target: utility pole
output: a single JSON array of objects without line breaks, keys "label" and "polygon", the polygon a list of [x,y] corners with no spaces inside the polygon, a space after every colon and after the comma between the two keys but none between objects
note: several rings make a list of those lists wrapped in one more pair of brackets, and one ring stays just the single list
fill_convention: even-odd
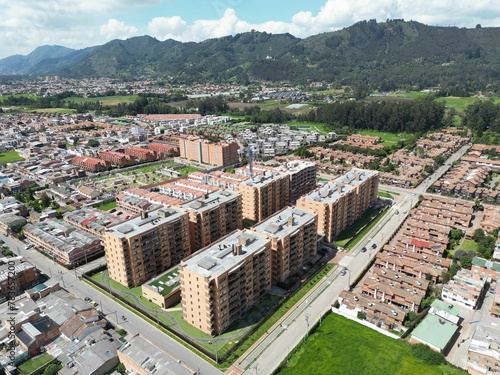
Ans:
[{"label": "utility pole", "polygon": [[309,322],[310,316],[307,312],[304,316],[306,324],[306,332],[304,338],[304,342],[307,338],[308,336],[309,326]]},{"label": "utility pole", "polygon": [[259,364],[257,363],[256,362],[253,368],[255,369],[255,374],[258,375],[259,368]]}]

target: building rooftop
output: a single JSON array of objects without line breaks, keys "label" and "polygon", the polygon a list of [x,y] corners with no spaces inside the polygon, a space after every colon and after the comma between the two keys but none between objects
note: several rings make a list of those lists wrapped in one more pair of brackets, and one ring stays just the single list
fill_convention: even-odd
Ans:
[{"label": "building rooftop", "polygon": [[284,176],[283,174],[276,172],[265,172],[262,174],[254,175],[254,176],[243,182],[241,183],[248,185],[248,186],[259,187],[265,186],[273,181],[283,178]]},{"label": "building rooftop", "polygon": [[360,185],[370,178],[378,174],[378,173],[374,171],[355,169],[351,169],[350,171],[334,180],[335,183],[341,184]]},{"label": "building rooftop", "polygon": [[355,190],[354,186],[343,184],[345,183],[338,183],[334,181],[330,181],[321,187],[321,188],[314,191],[307,195],[306,194],[306,199],[324,203],[333,203],[337,201],[341,197]]},{"label": "building rooftop", "polygon": [[444,319],[434,315],[428,314],[413,331],[412,335],[440,349],[444,349],[455,333],[458,329],[458,326]]},{"label": "building rooftop", "polygon": [[134,218],[124,223],[108,229],[108,232],[119,238],[129,238],[153,229],[157,226],[165,223],[177,220],[185,214],[185,211],[177,208],[170,207],[162,209],[147,213],[147,215]]},{"label": "building rooftop", "polygon": [[208,278],[217,276],[227,271],[231,271],[232,268],[237,269],[242,265],[241,261],[251,254],[255,255],[264,250],[264,247],[269,241],[268,237],[252,232],[246,230],[242,231],[239,230],[229,235],[223,239],[199,251],[191,257],[184,260],[181,264],[192,271]]},{"label": "building rooftop", "polygon": [[500,272],[500,263],[494,262],[493,261],[478,257],[474,257],[472,260],[472,264],[478,266],[495,271]]},{"label": "building rooftop", "polygon": [[265,234],[274,238],[278,238],[289,235],[297,230],[297,228],[305,224],[314,218],[315,214],[311,212],[302,210],[295,208],[288,207],[281,211],[273,215],[273,216],[253,227],[256,232]]},{"label": "building rooftop", "polygon": [[165,374],[188,375],[192,375],[193,372],[166,352],[141,336],[137,335],[128,340],[129,341],[118,349],[122,354],[126,356],[139,365],[149,374]]},{"label": "building rooftop", "polygon": [[225,190],[220,190],[207,194],[202,198],[198,198],[193,201],[184,204],[179,207],[189,211],[196,211],[200,212],[212,210],[216,206],[220,204],[229,202],[237,198],[239,194],[237,193]]},{"label": "building rooftop", "polygon": [[176,267],[173,269],[169,270],[163,274],[155,277],[149,282],[148,282],[142,286],[146,285],[154,289],[163,296],[167,295],[175,289],[180,287],[179,274],[178,268]]}]

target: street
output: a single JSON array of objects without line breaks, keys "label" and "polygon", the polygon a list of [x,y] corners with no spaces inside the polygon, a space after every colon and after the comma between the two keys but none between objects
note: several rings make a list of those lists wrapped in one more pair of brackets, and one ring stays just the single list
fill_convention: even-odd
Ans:
[{"label": "street", "polygon": [[[106,315],[106,319],[112,323],[124,329],[129,333],[134,334],[140,333],[148,339],[171,354],[192,368],[197,370],[198,374],[217,375],[221,374],[221,371],[205,360],[135,314],[104,294],[98,291],[77,277],[74,270],[69,270],[53,262],[53,260],[45,256],[34,249],[26,250],[24,248],[26,244],[10,236],[7,237],[3,236],[2,239],[9,248],[15,253],[25,257],[29,261],[33,264],[43,273],[59,282],[61,286],[69,292],[83,300],[85,297],[89,297],[100,304],[96,307]],[[81,268],[76,271],[81,275]],[[127,318],[124,321],[122,317]]]}]

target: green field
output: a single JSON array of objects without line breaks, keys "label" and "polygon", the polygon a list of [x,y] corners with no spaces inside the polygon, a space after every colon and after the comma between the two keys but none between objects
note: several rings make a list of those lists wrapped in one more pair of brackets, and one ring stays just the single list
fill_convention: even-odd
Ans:
[{"label": "green field", "polygon": [[381,191],[379,190],[377,195],[380,197],[392,199],[394,199],[394,198],[390,193],[383,191]]},{"label": "green field", "polygon": [[322,375],[341,374],[352,375],[356,374],[369,375],[414,375],[418,374],[433,375],[445,374],[450,375],[463,375],[468,373],[447,364],[436,366],[431,365],[413,356],[410,345],[402,341],[392,339],[364,326],[333,313],[329,313],[314,333],[310,334],[305,343],[300,345],[289,359],[288,363],[276,374],[285,375],[296,375],[309,374]]},{"label": "green field", "polygon": [[98,206],[95,207],[103,211],[108,211],[112,209],[117,207],[117,205],[116,201],[112,201]]},{"label": "green field", "polygon": [[40,108],[38,109],[30,110],[30,112],[37,113],[49,113],[72,114],[76,112],[76,110],[75,109],[61,108]]},{"label": "green field", "polygon": [[382,132],[371,130],[362,130],[358,132],[356,132],[363,135],[367,135],[376,137],[377,136],[381,138],[384,146],[389,146],[395,144],[396,144],[401,140],[406,138],[406,135],[404,133],[396,134],[392,133]]},{"label": "green field", "polygon": [[36,95],[30,94],[16,94],[14,95],[10,95],[0,96],[0,102],[2,102],[8,98],[8,97],[12,96],[16,98],[25,97],[31,99],[36,99],[37,97]]},{"label": "green field", "polygon": [[0,153],[0,164],[4,164],[14,162],[20,161],[24,160],[24,159],[20,157],[17,151],[5,151],[7,152]]},{"label": "green field", "polygon": [[462,113],[468,106],[478,101],[484,101],[492,99],[496,104],[500,103],[500,97],[485,98],[483,99],[475,97],[442,97],[437,99],[434,101],[441,102],[445,102],[448,108],[452,107],[456,109],[458,113]]},{"label": "green field", "polygon": [[292,130],[307,131],[315,131],[322,135],[325,135],[332,131],[328,126],[320,123],[302,122],[293,121],[289,123],[288,124]]},{"label": "green field", "polygon": [[478,249],[478,245],[474,240],[464,239],[461,245],[460,244],[460,249],[467,251],[476,251],[476,253]]},{"label": "green field", "polygon": [[35,358],[32,358],[20,365],[19,368],[22,374],[30,374],[37,369],[53,360],[53,357],[47,353],[45,353]]},{"label": "green field", "polygon": [[89,102],[94,102],[99,101],[105,106],[111,106],[116,105],[123,102],[127,103],[131,103],[135,101],[138,97],[138,95],[124,95],[120,96],[115,96],[91,97],[90,98],[72,97],[66,98],[64,102],[74,102],[78,104]]},{"label": "green field", "polygon": [[384,213],[378,210],[373,209],[369,209],[364,213],[362,217],[340,233],[335,241],[334,240],[335,245],[342,247],[347,247],[347,249],[353,248],[368,232],[372,228],[375,226],[384,215]]},{"label": "green field", "polygon": [[420,92],[397,92],[390,95],[389,97],[394,97],[409,98],[414,99],[424,97],[432,93],[427,92],[422,92],[418,91]]}]

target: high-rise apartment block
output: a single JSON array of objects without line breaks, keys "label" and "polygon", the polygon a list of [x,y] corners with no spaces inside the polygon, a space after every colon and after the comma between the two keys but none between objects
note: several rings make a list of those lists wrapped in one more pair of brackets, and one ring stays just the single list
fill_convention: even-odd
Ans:
[{"label": "high-rise apartment block", "polygon": [[290,194],[290,180],[288,175],[283,174],[276,172],[266,172],[262,174],[254,176],[239,184],[239,191],[242,196],[243,202],[243,217],[250,220],[257,222],[265,219],[271,215],[284,208],[288,205]]},{"label": "high-rise apartment block", "polygon": [[231,324],[241,319],[251,307],[259,303],[262,297],[271,290],[271,241],[268,237],[246,230],[234,232],[221,240],[183,260],[179,266],[180,276],[183,319],[200,330],[212,336],[218,335],[225,331]]},{"label": "high-rise apartment block", "polygon": [[180,157],[186,159],[198,162],[200,164],[207,164],[215,166],[227,166],[235,164],[239,162],[238,145],[236,142],[222,142],[215,143],[209,140],[194,136],[190,136],[186,137],[179,137],[180,153]]},{"label": "high-rise apartment block", "polygon": [[317,250],[317,215],[311,212],[289,207],[275,214],[266,220],[253,227],[252,230],[266,235],[271,238],[272,274],[272,284],[284,282],[287,277],[297,272],[309,262],[313,260]]},{"label": "high-rise apartment block", "polygon": [[315,163],[301,160],[294,160],[288,162],[280,167],[276,167],[275,170],[290,176],[290,202],[294,203],[302,196],[310,192],[316,188],[316,181],[317,167]]},{"label": "high-rise apartment block", "polygon": [[134,287],[139,285],[177,264],[190,254],[189,229],[188,213],[183,210],[171,207],[161,209],[151,212],[144,212],[138,217],[108,229],[104,235],[105,251],[109,274],[112,279],[127,287]]},{"label": "high-rise apartment block", "polygon": [[332,242],[340,232],[360,218],[370,205],[375,203],[377,199],[378,183],[378,173],[372,171],[353,169],[344,175],[327,183],[320,188],[307,195],[300,198],[297,202],[297,208],[306,210],[318,213],[318,233],[324,235],[325,241]]},{"label": "high-rise apartment block", "polygon": [[202,197],[180,206],[189,213],[189,228],[192,252],[205,247],[231,232],[238,229],[242,229],[242,202],[241,195],[235,192],[225,190],[213,192]]}]

